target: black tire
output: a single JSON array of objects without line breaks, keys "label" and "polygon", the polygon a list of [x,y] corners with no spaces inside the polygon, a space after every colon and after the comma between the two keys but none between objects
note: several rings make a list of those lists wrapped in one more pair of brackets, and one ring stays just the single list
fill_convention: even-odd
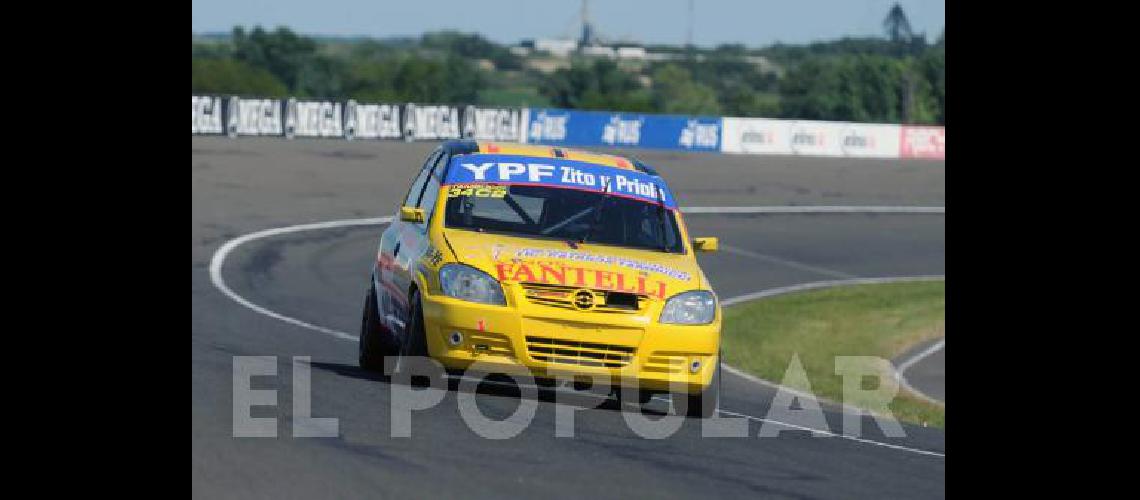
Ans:
[{"label": "black tire", "polygon": [[421,300],[419,291],[414,289],[409,298],[412,313],[408,315],[412,322],[409,329],[407,354],[413,356],[418,356],[427,357],[428,353]]},{"label": "black tire", "polygon": [[409,304],[410,310],[408,316],[407,334],[399,346],[398,351],[395,355],[400,357],[394,371],[398,372],[406,368],[403,357],[424,357],[428,356],[421,301],[419,291],[414,289],[409,298]]},{"label": "black tire", "polygon": [[645,390],[640,390],[638,396],[638,400],[641,405],[645,405],[649,403],[652,399],[655,394],[652,392]]},{"label": "black tire", "polygon": [[377,312],[375,291],[370,284],[364,301],[361,325],[358,343],[358,364],[362,369],[379,372],[383,370],[384,357],[393,354],[393,350],[390,346],[390,342],[386,337],[386,330],[379,321]]},{"label": "black tire", "polygon": [[697,418],[710,418],[714,416],[719,406],[720,379],[721,367],[720,361],[718,356],[718,363],[712,379],[709,385],[701,392],[697,394],[677,394],[673,397],[683,397],[687,399],[686,412],[686,416]]},{"label": "black tire", "polygon": [[619,386],[614,386],[612,394],[613,398],[620,403],[624,403],[624,392],[629,391],[637,392],[637,403],[643,406],[650,402],[655,393],[651,391],[642,389],[636,389]]}]

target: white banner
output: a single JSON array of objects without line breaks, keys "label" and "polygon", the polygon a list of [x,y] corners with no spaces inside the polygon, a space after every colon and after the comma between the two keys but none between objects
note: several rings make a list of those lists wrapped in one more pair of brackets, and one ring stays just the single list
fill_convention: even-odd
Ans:
[{"label": "white banner", "polygon": [[229,137],[236,137],[240,135],[264,135],[279,136],[283,134],[282,108],[280,100],[270,99],[242,99],[235,96],[230,98],[227,113],[226,132]]},{"label": "white banner", "polygon": [[808,121],[792,121],[791,126],[791,150],[798,155],[825,156],[843,156],[842,140],[843,130],[847,124],[840,122]]},{"label": "white banner", "polygon": [[344,124],[344,134],[346,139],[351,140],[355,138],[368,139],[396,139],[402,137],[400,125],[400,106],[393,104],[359,104],[353,100],[346,102]]},{"label": "white banner", "polygon": [[405,106],[404,139],[409,141],[416,140],[429,140],[456,139],[460,138],[460,126],[458,109],[456,107],[440,105],[418,105],[410,103]]},{"label": "white banner", "polygon": [[288,138],[299,137],[343,137],[342,118],[343,104],[326,101],[300,101],[290,98],[286,107],[284,136]]},{"label": "white banner", "polygon": [[791,121],[759,118],[723,118],[721,151],[729,153],[768,154],[792,154],[791,143]]},{"label": "white banner", "polygon": [[520,110],[501,108],[480,108],[473,106],[466,106],[463,115],[463,137],[471,139],[497,141],[515,141],[519,140],[522,123]]},{"label": "white banner", "polygon": [[220,134],[224,132],[223,121],[223,101],[221,97],[199,96],[192,96],[192,134]]},{"label": "white banner", "polygon": [[843,129],[840,139],[841,148],[845,156],[860,157],[898,158],[900,153],[900,140],[901,126],[888,124],[866,124],[848,123]]}]

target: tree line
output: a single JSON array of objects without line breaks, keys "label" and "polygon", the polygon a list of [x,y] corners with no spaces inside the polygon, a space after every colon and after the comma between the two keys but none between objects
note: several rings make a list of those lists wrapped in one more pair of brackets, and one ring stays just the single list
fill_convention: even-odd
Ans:
[{"label": "tree line", "polygon": [[192,39],[192,92],[197,93],[356,100],[364,102],[407,102],[525,106],[722,116],[736,116],[897,123],[945,124],[945,56],[944,33],[933,44],[897,26],[888,27],[888,38],[852,38],[802,45],[779,44],[755,50],[739,45],[722,45],[712,49],[682,48],[668,61],[621,61],[573,56],[556,69],[543,71],[527,64],[529,56],[521,56],[477,34],[438,32],[411,39],[331,41],[302,36],[284,27],[273,29],[235,27],[228,37]]}]

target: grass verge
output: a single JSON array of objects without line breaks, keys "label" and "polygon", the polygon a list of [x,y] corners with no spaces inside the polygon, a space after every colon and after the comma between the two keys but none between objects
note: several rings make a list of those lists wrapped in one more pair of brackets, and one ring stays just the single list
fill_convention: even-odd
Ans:
[{"label": "grass verge", "polygon": [[[916,343],[943,336],[945,328],[945,282],[940,280],[845,286],[794,293],[737,304],[725,309],[722,341],[725,363],[762,378],[810,392],[820,397],[874,410],[874,404],[866,401],[843,401],[843,377],[835,373],[837,356],[869,356],[891,360]],[[898,420],[944,428],[944,407],[926,401],[901,388],[888,407]],[[785,376],[795,355],[800,359],[810,388],[791,381],[785,382]],[[880,367],[880,383],[896,385],[888,366]],[[873,389],[875,384],[865,384],[864,388]]]}]

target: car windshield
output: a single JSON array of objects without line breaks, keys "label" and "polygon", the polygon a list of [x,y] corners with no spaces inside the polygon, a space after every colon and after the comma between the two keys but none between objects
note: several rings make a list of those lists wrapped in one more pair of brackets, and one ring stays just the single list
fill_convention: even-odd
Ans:
[{"label": "car windshield", "polygon": [[648,202],[616,195],[576,189],[530,185],[457,184],[445,186],[447,198],[445,216],[445,227],[537,237],[604,244],[677,253],[684,253],[673,211]]}]

